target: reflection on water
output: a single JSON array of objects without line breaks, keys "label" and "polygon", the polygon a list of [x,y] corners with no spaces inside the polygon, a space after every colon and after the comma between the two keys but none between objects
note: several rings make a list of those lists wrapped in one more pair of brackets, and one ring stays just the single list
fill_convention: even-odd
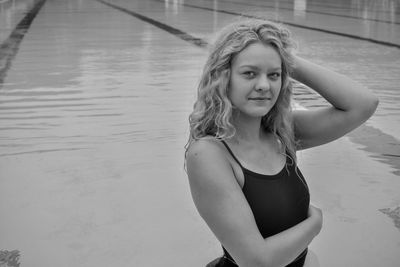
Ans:
[{"label": "reflection on water", "polygon": [[181,6],[184,2],[184,0],[164,0],[165,4],[165,9],[166,13],[168,11],[170,12],[171,10],[174,15],[175,15],[179,13],[179,9],[183,6]]},{"label": "reflection on water", "polygon": [[390,0],[388,1],[364,0],[363,1],[357,0],[353,0],[351,3],[351,10],[353,10],[353,13],[365,19],[374,19],[379,20],[377,19],[385,20],[389,21],[393,23],[399,22],[397,16],[399,6],[399,2]]},{"label": "reflection on water", "polygon": [[35,0],[1,0],[0,3],[0,41],[3,41],[8,35],[4,30],[8,29],[10,30],[14,28],[14,27],[25,14]]},{"label": "reflection on water", "polygon": [[[36,151],[50,151],[54,149],[76,149],[89,148],[106,140],[129,142],[155,138],[165,138],[174,132],[170,128],[170,121],[166,120],[162,134],[154,131],[155,127],[148,120],[157,121],[157,117],[152,118],[151,114],[175,114],[183,111],[174,101],[178,96],[176,91],[171,86],[171,77],[176,74],[178,79],[182,77],[175,72],[175,66],[170,64],[172,58],[177,57],[180,51],[168,49],[166,53],[158,53],[159,46],[154,48],[155,43],[164,41],[150,25],[143,25],[140,34],[121,35],[104,22],[96,23],[82,17],[76,18],[66,13],[59,21],[59,25],[43,25],[37,31],[39,36],[53,36],[42,41],[47,45],[46,55],[35,53],[35,46],[20,51],[18,60],[14,64],[14,71],[9,73],[0,96],[1,143],[3,156],[27,152],[31,153],[38,136],[46,138],[46,148],[39,147]],[[378,94],[381,102],[373,123],[396,138],[400,136],[400,118],[398,82],[400,55],[397,50],[382,48],[374,50],[375,46],[361,46],[357,43],[344,46],[329,39],[319,39],[315,41],[307,39],[301,47],[303,55],[322,64],[329,63],[329,67],[344,73],[352,73],[354,77]],[[294,98],[298,103],[307,108],[328,106],[326,101],[309,89],[297,84],[294,91]],[[294,10],[309,10],[318,5],[317,2],[297,0],[293,2]],[[354,0],[351,4],[353,9],[368,8],[379,12],[388,6],[367,5],[366,1],[358,1],[356,7]],[[166,1],[163,9],[168,13],[177,11],[185,1]],[[131,21],[128,17],[119,27],[123,30],[132,27]],[[209,23],[215,28],[218,23],[218,12],[212,12],[213,21]],[[73,32],[66,26],[72,23],[81,24],[81,28]],[[335,8],[343,7],[345,3],[331,3],[324,7]],[[224,8],[220,3],[213,1],[209,3],[215,8]],[[135,52],[129,45],[140,39]],[[57,13],[47,13],[48,19],[57,17]],[[87,37],[88,28],[97,38]],[[85,142],[74,139],[84,137],[88,143],[82,147]],[[73,42],[77,33],[81,42]],[[105,18],[106,15],[99,13],[98,18]],[[183,59],[182,64],[188,64],[188,59]],[[282,2],[279,6],[288,5],[288,2]],[[59,147],[48,147],[52,145],[59,143]],[[65,8],[73,8],[70,2]],[[194,61],[194,65],[201,65]]]},{"label": "reflection on water", "polygon": [[[182,50],[174,51],[167,47],[155,45],[161,43],[163,37],[153,33],[154,29],[147,25],[143,25],[143,30],[138,37],[134,33],[130,36],[118,36],[118,32],[109,37],[113,42],[97,43],[96,48],[80,47],[72,43],[59,46],[56,42],[59,38],[47,39],[47,46],[52,49],[46,51],[49,55],[45,57],[39,53],[35,53],[33,48],[21,51],[20,56],[13,64],[14,70],[9,73],[7,81],[0,93],[0,144],[1,148],[0,157],[16,155],[63,151],[75,151],[83,149],[93,149],[104,143],[137,143],[154,140],[168,140],[172,137],[176,138],[176,133],[180,130],[170,126],[186,124],[185,105],[180,105],[183,97],[194,94],[193,84],[184,93],[177,91],[173,81],[198,75],[185,73],[181,70],[184,65],[197,65],[197,61],[192,62],[186,58],[177,61],[177,53],[182,54]],[[52,32],[63,40],[68,39],[68,31]],[[82,37],[80,44],[90,41]],[[131,48],[133,42],[139,43],[137,47]],[[35,67],[38,61],[42,63],[39,68]]]},{"label": "reflection on water", "polygon": [[306,15],[307,5],[307,0],[294,0],[294,5],[293,9],[294,11],[294,15],[298,17],[303,17],[303,19]]}]

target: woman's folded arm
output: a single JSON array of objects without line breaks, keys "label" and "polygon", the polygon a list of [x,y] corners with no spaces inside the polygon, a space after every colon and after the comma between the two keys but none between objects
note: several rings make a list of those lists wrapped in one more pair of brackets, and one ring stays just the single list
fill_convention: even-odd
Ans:
[{"label": "woman's folded arm", "polygon": [[189,147],[186,160],[188,174],[192,196],[199,213],[222,244],[241,267],[274,266],[272,267],[285,266],[294,260],[301,252],[305,250],[314,237],[319,233],[322,223],[322,215],[318,209],[310,207],[308,219],[278,234],[264,239],[258,229],[252,212],[239,184],[236,179],[230,163],[221,144],[211,140],[199,140],[192,143]]}]

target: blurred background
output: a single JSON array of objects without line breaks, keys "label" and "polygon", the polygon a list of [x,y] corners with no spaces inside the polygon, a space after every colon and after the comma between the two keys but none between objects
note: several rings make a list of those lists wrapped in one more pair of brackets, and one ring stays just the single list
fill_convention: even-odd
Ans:
[{"label": "blurred background", "polygon": [[[375,115],[355,131],[332,143],[298,153],[300,167],[310,186],[312,202],[323,209],[324,228],[311,245],[309,266],[375,266],[398,267],[400,262],[400,2],[396,0],[173,0],[0,0],[0,252],[19,250],[21,266],[39,267],[54,266],[202,266],[223,253],[220,245],[196,211],[191,198],[184,166],[184,149],[188,136],[188,118],[195,100],[197,83],[207,54],[207,47],[217,30],[240,17],[259,17],[281,22],[289,28],[298,42],[298,55],[355,79],[374,92],[381,100]],[[327,104],[309,88],[296,88],[294,96],[294,107],[311,109]]]}]

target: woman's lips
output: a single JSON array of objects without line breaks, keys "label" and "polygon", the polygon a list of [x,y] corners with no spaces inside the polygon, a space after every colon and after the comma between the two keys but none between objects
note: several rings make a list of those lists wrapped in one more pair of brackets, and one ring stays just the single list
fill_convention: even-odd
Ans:
[{"label": "woman's lips", "polygon": [[272,98],[266,97],[251,97],[253,98],[249,98],[249,100],[255,100],[260,101],[269,100]]}]

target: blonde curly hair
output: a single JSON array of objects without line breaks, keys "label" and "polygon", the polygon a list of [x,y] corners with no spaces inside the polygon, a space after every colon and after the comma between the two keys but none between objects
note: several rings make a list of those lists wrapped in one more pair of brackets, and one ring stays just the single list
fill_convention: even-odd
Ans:
[{"label": "blonde curly hair", "polygon": [[223,28],[219,33],[214,43],[210,48],[210,52],[204,67],[198,87],[197,101],[195,102],[193,112],[189,115],[190,131],[189,140],[185,147],[186,152],[192,141],[202,138],[210,138],[222,140],[232,137],[235,133],[235,128],[232,122],[232,105],[227,95],[230,80],[232,59],[252,43],[259,43],[269,45],[275,49],[281,58],[282,66],[282,86],[276,102],[272,109],[262,118],[261,127],[266,131],[275,135],[282,145],[282,153],[287,153],[296,163],[296,149],[291,112],[292,81],[290,77],[294,62],[292,52],[295,45],[288,30],[281,25],[267,20],[253,19],[242,19]]}]

